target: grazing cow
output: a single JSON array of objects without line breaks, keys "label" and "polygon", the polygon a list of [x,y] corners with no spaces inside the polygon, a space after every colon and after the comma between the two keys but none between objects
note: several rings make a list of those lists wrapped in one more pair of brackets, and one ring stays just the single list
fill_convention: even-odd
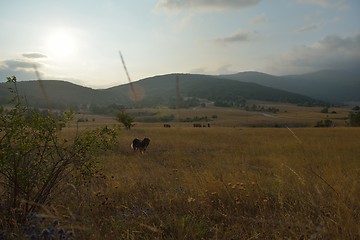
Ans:
[{"label": "grazing cow", "polygon": [[193,123],[193,127],[200,127],[201,129],[202,125],[202,124],[195,123],[194,125]]},{"label": "grazing cow", "polygon": [[144,154],[150,142],[150,139],[148,138],[144,138],[142,141],[136,138],[132,141],[131,147],[135,152],[138,148],[142,154]]},{"label": "grazing cow", "polygon": [[166,128],[170,128],[172,126],[169,124],[164,124],[165,129]]}]

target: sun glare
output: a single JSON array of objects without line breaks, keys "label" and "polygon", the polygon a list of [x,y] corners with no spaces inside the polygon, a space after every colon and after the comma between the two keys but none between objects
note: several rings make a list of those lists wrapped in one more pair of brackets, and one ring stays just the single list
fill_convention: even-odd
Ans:
[{"label": "sun glare", "polygon": [[63,30],[59,30],[50,34],[48,38],[47,39],[47,48],[49,52],[50,55],[54,57],[59,58],[69,57],[75,53],[77,47],[76,44],[76,40],[74,36],[72,35],[70,31]]}]

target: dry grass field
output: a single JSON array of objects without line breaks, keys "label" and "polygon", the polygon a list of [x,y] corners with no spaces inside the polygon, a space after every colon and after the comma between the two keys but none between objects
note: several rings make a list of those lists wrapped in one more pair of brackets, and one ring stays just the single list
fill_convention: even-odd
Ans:
[{"label": "dry grass field", "polygon": [[[163,114],[178,114],[183,117],[190,116],[217,115],[210,128],[193,128],[191,123],[172,124],[172,128],[164,128],[161,123],[138,123],[130,130],[121,129],[116,147],[99,157],[100,170],[94,178],[79,187],[70,185],[53,204],[50,208],[44,209],[45,213],[58,217],[63,227],[74,230],[77,239],[360,239],[360,128],[341,127],[329,128],[249,128],[249,122],[254,121],[258,126],[278,120],[290,126],[307,119],[318,121],[325,114],[319,114],[319,109],[304,111],[289,108],[272,118],[233,110],[202,109],[171,112],[155,109],[146,111],[159,111]],[[151,141],[146,153],[134,152],[130,147],[131,141],[135,138],[149,137]],[[79,124],[80,129],[106,124],[112,126],[117,123],[111,118],[100,118],[96,116],[94,121]],[[74,134],[75,129],[74,125],[65,130],[65,134]],[[346,116],[347,112],[337,108],[337,116]]]},{"label": "dry grass field", "polygon": [[[182,109],[177,110],[165,108],[151,109],[128,109],[127,113],[135,115],[143,115],[146,117],[137,117],[138,121],[135,125],[141,126],[148,122],[153,123],[149,126],[162,126],[161,117],[172,115],[180,119],[199,117],[207,117],[212,126],[223,127],[271,127],[278,126],[282,127],[286,125],[290,127],[314,127],[318,121],[327,119],[332,121],[335,126],[346,126],[346,119],[351,108],[329,107],[329,113],[321,113],[322,107],[306,107],[298,106],[282,103],[278,103],[254,101],[249,101],[248,105],[254,105],[261,106],[265,108],[271,107],[279,109],[277,114],[262,112],[246,111],[242,109],[234,108],[224,108],[209,106],[204,108]],[[104,124],[117,124],[113,117],[85,115],[78,115],[77,118],[87,119],[89,122],[81,123],[81,127],[87,127],[100,126]],[[182,122],[170,123],[177,126],[192,126],[192,123]],[[151,119],[158,120],[157,123]]]}]

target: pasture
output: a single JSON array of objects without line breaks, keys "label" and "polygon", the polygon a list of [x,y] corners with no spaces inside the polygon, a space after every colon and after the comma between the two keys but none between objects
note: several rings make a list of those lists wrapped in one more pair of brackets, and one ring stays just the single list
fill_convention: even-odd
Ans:
[{"label": "pasture", "polygon": [[[198,111],[186,110],[177,113],[173,110],[145,110],[149,111],[159,111],[163,114],[196,115],[217,115],[210,128],[193,128],[190,123],[172,123],[171,128],[164,128],[161,123],[147,123],[139,122],[130,130],[121,129],[116,146],[103,155],[99,157],[99,171],[93,179],[84,181],[80,186],[69,185],[53,203],[51,207],[44,208],[45,215],[59,218],[63,227],[74,230],[76,238],[81,239],[360,239],[360,149],[359,145],[360,129],[347,127],[325,128],[291,128],[291,126],[302,123],[309,126],[319,117],[327,117],[323,114],[319,114],[317,109],[305,112],[296,108],[276,115],[289,118],[269,118],[264,116],[228,109],[217,112],[213,109],[206,108]],[[151,142],[145,154],[133,151],[130,147],[133,138],[150,138]],[[79,130],[105,124],[112,126],[117,123],[111,118],[97,118],[94,122],[80,123]],[[290,128],[249,128],[250,122],[263,126],[272,121],[284,121]],[[67,135],[75,134],[75,124],[64,130]]]}]

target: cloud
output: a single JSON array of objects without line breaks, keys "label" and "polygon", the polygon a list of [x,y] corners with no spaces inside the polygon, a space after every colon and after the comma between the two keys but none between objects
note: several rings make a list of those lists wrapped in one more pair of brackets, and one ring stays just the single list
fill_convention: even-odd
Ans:
[{"label": "cloud", "polygon": [[34,65],[33,63],[25,61],[15,60],[6,60],[2,62],[6,69],[13,70],[24,69],[24,70],[28,69],[32,69]]},{"label": "cloud", "polygon": [[36,79],[35,69],[35,65],[36,66],[41,76],[45,74],[38,69],[44,67],[44,64],[37,62],[33,59],[45,58],[47,56],[37,53],[24,53],[26,54],[21,54],[25,57],[30,59],[31,60],[25,59],[9,59],[1,61],[0,62],[0,82],[6,81],[6,77],[12,76],[16,76],[19,81],[29,80],[33,80]]},{"label": "cloud", "polygon": [[232,65],[230,64],[224,64],[222,65],[221,65],[215,69],[211,69],[211,70],[204,67],[195,68],[190,70],[189,72],[195,74],[202,74],[215,75],[228,74],[232,74],[236,72],[238,72],[231,69]]},{"label": "cloud", "polygon": [[334,0],[298,0],[299,3],[304,3],[316,5],[322,6],[326,6],[330,5],[333,1]]},{"label": "cloud", "polygon": [[191,21],[193,17],[193,14],[189,14],[187,15],[181,19],[181,21],[177,24],[176,28],[179,29],[181,29],[187,26]]},{"label": "cloud", "polygon": [[25,53],[21,55],[24,57],[33,59],[42,58],[47,58],[47,56],[43,54],[39,53]]},{"label": "cloud", "polygon": [[293,73],[301,73],[321,70],[326,69],[339,69],[359,72],[360,60],[360,34],[352,36],[343,37],[336,35],[331,35],[311,45],[297,46],[292,49],[279,58],[274,60],[269,69],[286,74]]},{"label": "cloud", "polygon": [[207,72],[205,67],[198,67],[200,68],[196,68],[189,70],[189,73],[198,74],[203,74],[207,73]]},{"label": "cloud", "polygon": [[229,36],[221,38],[218,38],[214,40],[216,43],[224,45],[234,43],[244,42],[248,42],[254,39],[255,37],[255,32],[245,31],[240,31]]},{"label": "cloud", "polygon": [[263,15],[258,15],[260,16],[257,16],[252,19],[251,18],[251,23],[254,24],[262,24],[268,21]]},{"label": "cloud", "polygon": [[340,9],[347,9],[348,7],[345,0],[297,0],[298,3],[304,4],[308,4],[317,5],[321,7],[334,7]]},{"label": "cloud", "polygon": [[319,25],[317,24],[311,24],[300,28],[294,31],[300,33],[302,32],[305,32],[315,30],[319,28]]},{"label": "cloud", "polygon": [[9,59],[0,61],[0,82],[6,82],[7,78],[11,76],[16,76],[17,80],[19,81],[38,80],[38,76],[35,72],[35,66],[42,80],[60,79],[66,81],[72,82],[80,85],[85,86],[85,82],[84,82],[79,79],[72,77],[64,75],[52,75],[47,72],[47,68],[52,67],[47,64],[34,61],[25,60],[21,59]]},{"label": "cloud", "polygon": [[36,79],[35,71],[34,66],[36,65],[38,68],[44,66],[41,63],[24,60],[12,59],[8,59],[6,60],[0,61],[0,82],[6,81],[6,77],[12,76],[16,76],[19,81],[27,80]]},{"label": "cloud", "polygon": [[3,66],[0,66],[0,82],[4,82],[8,79],[5,78],[12,76],[16,76],[19,81],[28,80],[32,80],[36,79],[36,76],[34,72],[28,71],[21,69],[9,69]]},{"label": "cloud", "polygon": [[231,70],[232,65],[230,64],[225,64],[221,66],[216,70],[217,75],[218,74],[231,74],[235,72],[236,71]]},{"label": "cloud", "polygon": [[210,11],[235,9],[239,9],[256,6],[262,1],[260,0],[159,0],[157,4],[157,8],[165,10],[171,10],[192,9],[205,10]]},{"label": "cloud", "polygon": [[331,19],[325,19],[321,20],[316,23],[313,23],[302,27],[296,30],[294,31],[298,33],[299,33],[311,31],[316,30],[320,28],[325,25],[333,24],[339,21],[340,18],[339,17],[335,17]]}]

